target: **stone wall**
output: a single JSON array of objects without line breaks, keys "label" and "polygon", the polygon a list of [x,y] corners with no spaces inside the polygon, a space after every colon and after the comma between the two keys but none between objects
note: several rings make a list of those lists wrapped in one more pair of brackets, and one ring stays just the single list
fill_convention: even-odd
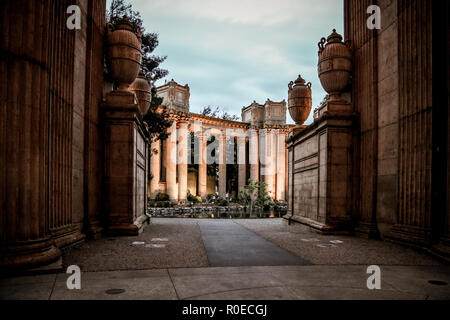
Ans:
[{"label": "stone wall", "polygon": [[[376,2],[368,0],[344,0],[345,39],[351,41],[353,54],[353,76],[350,90],[352,122],[342,133],[346,136],[332,138],[334,129],[318,130],[320,121],[329,122],[335,117],[330,109],[330,102],[325,103],[316,113],[314,123],[291,139],[289,151],[289,212],[286,217],[326,231],[322,224],[333,226],[327,219],[342,210],[345,219],[350,218],[347,230],[364,236],[375,237],[399,241],[433,250],[449,258],[450,248],[448,221],[450,213],[448,201],[449,183],[449,115],[448,111],[449,63],[448,3],[440,1],[414,0],[381,0]],[[381,8],[381,30],[370,30],[366,27],[367,7],[375,3]],[[326,153],[326,165],[322,171],[322,152]],[[325,209],[325,222],[322,217],[322,206],[332,209]],[[329,155],[334,150],[336,157]],[[320,184],[326,180],[326,187]],[[322,193],[327,195],[323,201]],[[316,197],[318,204],[313,203]]]}]

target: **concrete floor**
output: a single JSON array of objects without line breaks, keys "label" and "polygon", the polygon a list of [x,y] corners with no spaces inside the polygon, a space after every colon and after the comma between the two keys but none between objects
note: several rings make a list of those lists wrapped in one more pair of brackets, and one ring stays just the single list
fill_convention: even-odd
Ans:
[{"label": "concrete floor", "polygon": [[[450,299],[450,267],[423,253],[388,242],[343,236],[322,236],[301,227],[284,225],[280,219],[214,220],[157,218],[139,237],[106,238],[96,241],[90,241],[65,252],[64,259],[65,268],[73,263],[81,268],[81,290],[68,290],[66,283],[69,274],[63,273],[17,277],[0,279],[0,299],[216,299],[232,300],[245,299]],[[367,265],[379,265],[381,269],[381,290],[368,290],[367,285]],[[123,293],[112,295],[105,293],[110,289],[124,289]],[[432,280],[442,281],[442,285],[431,284]]]},{"label": "concrete floor", "polygon": [[[450,275],[448,267],[381,266],[381,290],[369,290],[366,285],[367,275],[365,266],[273,266],[269,267],[232,267],[168,269],[96,272],[82,272],[80,290],[67,290],[66,282],[69,275],[65,274],[30,276],[4,279],[0,280],[0,299],[37,299],[41,300],[82,299],[94,300],[113,299],[214,299],[232,300],[259,299],[265,300],[282,299],[442,299],[450,299],[449,286],[430,285],[429,280],[439,280],[450,283]],[[109,289],[125,289],[123,293],[115,295],[104,293]]]}]

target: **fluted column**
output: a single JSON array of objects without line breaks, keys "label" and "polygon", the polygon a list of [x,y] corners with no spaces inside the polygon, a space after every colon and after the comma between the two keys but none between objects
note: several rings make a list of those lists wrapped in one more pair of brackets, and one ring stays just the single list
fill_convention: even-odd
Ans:
[{"label": "fluted column", "polygon": [[178,173],[178,201],[185,201],[187,196],[187,185],[188,167],[187,158],[188,142],[190,142],[188,128],[188,123],[185,118],[181,118],[178,122],[178,149],[177,153]]},{"label": "fluted column", "polygon": [[202,197],[206,197],[207,193],[207,163],[206,154],[207,140],[205,136],[202,132],[199,132],[198,136],[197,134],[199,147],[199,151],[198,178],[198,195]]},{"label": "fluted column", "polygon": [[259,180],[259,140],[258,131],[255,129],[249,129],[249,153],[250,175],[250,179],[257,181]]},{"label": "fluted column", "polygon": [[165,140],[165,158],[164,156],[166,171],[166,191],[169,196],[171,200],[177,201],[178,199],[177,172],[176,153],[177,155],[177,125],[175,120],[167,130],[170,136]]},{"label": "fluted column", "polygon": [[238,160],[237,158],[238,164],[238,187],[239,191],[243,189],[247,183],[246,178],[246,151],[245,144],[246,140],[245,136],[240,136],[237,138],[238,148]]},{"label": "fluted column", "polygon": [[160,173],[161,155],[160,140],[156,140],[158,141],[153,141],[151,144],[150,157],[151,155],[150,166],[151,177],[150,184],[150,197],[153,198],[159,190]]},{"label": "fluted column", "polygon": [[219,179],[218,188],[219,196],[221,197],[225,197],[226,195],[226,135],[223,133],[219,138],[218,136],[219,144]]},{"label": "fluted column", "polygon": [[277,130],[277,154],[276,177],[276,200],[285,200],[285,190],[286,170],[285,163],[286,163],[285,159],[286,151],[285,141],[286,137],[284,130]]},{"label": "fluted column", "polygon": [[263,181],[266,183],[268,192],[270,197],[275,198],[275,190],[276,156],[276,142],[274,133],[272,129],[268,128],[263,130],[263,134],[264,146],[263,151],[261,155],[262,159],[261,160],[263,167],[261,174],[263,175]]},{"label": "fluted column", "polygon": [[51,30],[54,25],[50,19],[51,5],[49,1],[8,1],[0,4],[0,19],[3,29],[0,35],[0,76],[0,148],[0,201],[2,205],[0,217],[0,269],[13,269],[34,267],[52,262],[58,259],[61,253],[50,238],[49,227],[49,195],[48,172],[49,156],[48,152],[49,130],[49,98],[50,56]]}]

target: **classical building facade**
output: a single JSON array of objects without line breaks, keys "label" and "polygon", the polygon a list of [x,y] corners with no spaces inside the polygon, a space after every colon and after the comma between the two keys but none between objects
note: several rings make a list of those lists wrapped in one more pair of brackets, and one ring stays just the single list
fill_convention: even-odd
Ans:
[{"label": "classical building facade", "polygon": [[285,141],[291,126],[286,124],[286,101],[274,102],[267,100],[263,106],[255,102],[242,109],[242,122],[226,120],[189,112],[189,103],[190,91],[188,85],[182,86],[172,80],[157,88],[158,95],[163,98],[163,104],[168,110],[174,124],[167,130],[170,134],[167,140],[153,142],[151,146],[152,152],[150,164],[151,178],[149,188],[149,197],[153,198],[160,192],[166,192],[173,201],[185,201],[188,193],[204,197],[208,194],[217,194],[221,197],[232,196],[236,197],[239,191],[245,187],[249,179],[265,182],[270,196],[274,199],[282,201],[286,200],[287,151]]},{"label": "classical building facade", "polygon": [[[343,77],[339,72],[350,68],[351,81],[338,92],[331,92],[331,97],[314,113],[314,122],[289,138],[289,213],[285,218],[291,222],[300,222],[322,232],[346,232],[398,241],[425,248],[448,258],[450,254],[450,219],[449,194],[450,190],[449,157],[449,47],[448,2],[421,0],[376,1],[381,10],[381,29],[370,30],[366,25],[366,10],[374,1],[344,0],[345,44],[335,32],[319,43],[319,61],[318,72],[325,89],[333,87],[325,73],[334,71],[333,84]],[[346,55],[346,46],[350,49],[350,60]]]}]

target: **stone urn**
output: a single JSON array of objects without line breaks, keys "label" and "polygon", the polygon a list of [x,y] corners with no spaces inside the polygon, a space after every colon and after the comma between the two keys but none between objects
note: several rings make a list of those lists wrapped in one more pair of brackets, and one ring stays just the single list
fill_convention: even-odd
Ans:
[{"label": "stone urn", "polygon": [[309,115],[312,107],[311,82],[305,83],[304,79],[299,75],[295,82],[291,81],[288,86],[288,105],[289,111],[291,118],[295,121],[297,125],[301,125],[305,122]]},{"label": "stone urn", "polygon": [[127,90],[129,86],[137,77],[140,69],[142,57],[141,48],[141,32],[133,32],[133,28],[126,16],[114,27],[110,24],[108,27],[107,44],[107,57],[108,69],[118,88],[118,90],[123,91]]},{"label": "stone urn", "polygon": [[128,90],[134,93],[138,99],[138,103],[140,112],[143,116],[147,113],[150,107],[151,99],[151,83],[147,80],[141,71],[138,76],[134,82],[130,86]]},{"label": "stone urn", "polygon": [[352,69],[352,52],[348,41],[342,43],[342,36],[333,29],[333,32],[329,35],[327,39],[323,38],[321,40],[318,44],[319,48],[318,57],[319,57],[318,68],[318,73],[320,81],[325,91],[330,94],[330,100],[338,100],[340,92],[342,92],[348,85],[351,77]]}]

